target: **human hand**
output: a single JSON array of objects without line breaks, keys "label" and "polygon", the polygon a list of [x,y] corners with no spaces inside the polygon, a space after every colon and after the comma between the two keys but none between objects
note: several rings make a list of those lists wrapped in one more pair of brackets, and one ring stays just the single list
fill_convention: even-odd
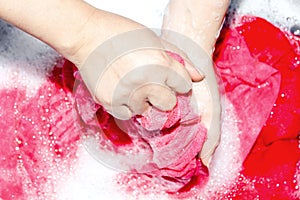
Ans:
[{"label": "human hand", "polygon": [[[137,114],[142,114],[151,106],[164,111],[172,109],[176,103],[176,93],[186,93],[192,88],[192,80],[199,81],[203,78],[189,62],[185,62],[186,68],[177,61],[169,56],[166,50],[174,50],[178,55],[182,52],[161,40],[149,29],[144,28],[122,33],[106,41],[97,47],[89,56],[84,64],[79,69],[82,76],[95,100],[103,106],[110,113],[114,116],[120,119],[127,119]],[[189,77],[190,72],[192,79]]]},{"label": "human hand", "polygon": [[[164,51],[160,39],[142,25],[128,19],[109,12],[99,10],[93,7],[81,0],[68,0],[64,1],[56,0],[46,0],[42,3],[38,0],[32,0],[23,3],[15,0],[9,1],[0,0],[0,17],[13,24],[37,38],[47,43],[78,67],[83,79],[97,102],[102,104],[109,111],[118,118],[127,118],[135,114],[141,113],[151,105],[163,110],[170,110],[175,104],[175,92],[184,93],[191,89],[191,79],[188,75],[187,71],[176,61],[170,59]],[[151,50],[136,51],[123,56],[106,69],[108,63],[101,65],[100,60],[94,65],[87,67],[88,57],[96,48],[115,36],[139,29],[143,29],[147,31],[141,37],[133,38],[132,43],[136,39],[142,39],[147,41],[151,47],[156,48]],[[200,80],[201,76],[191,67],[186,67],[194,80]],[[117,43],[117,48],[112,48],[107,52],[115,55],[119,47]],[[141,69],[138,74],[132,73],[125,78],[124,76],[131,71],[136,71],[137,67]],[[99,58],[105,58],[105,56],[99,55]],[[122,40],[119,44],[125,43]],[[118,88],[113,88],[118,85]]]},{"label": "human hand", "polygon": [[[176,93],[186,93],[191,89],[192,81],[199,81],[203,78],[195,68],[190,63],[186,63],[186,68],[167,54],[165,49],[172,49],[169,44],[166,48],[166,42],[162,41],[154,32],[140,24],[126,18],[110,13],[99,10],[94,10],[93,15],[90,16],[78,41],[76,51],[69,53],[71,59],[78,67],[82,77],[95,101],[100,104],[110,113],[115,117],[121,119],[127,119],[137,114],[141,114],[151,106],[153,106],[161,110],[170,110],[176,105]],[[176,53],[181,53],[177,49]]]},{"label": "human hand", "polygon": [[[177,42],[177,35],[173,33],[178,33],[190,38],[199,45],[205,54],[197,55],[207,73],[205,74],[206,80],[211,86],[210,91],[212,95],[211,99],[203,98],[203,96],[208,96],[205,92],[205,87],[201,84],[194,85],[194,92],[201,91],[201,102],[206,104],[206,106],[213,108],[202,113],[202,119],[204,124],[206,119],[213,119],[210,124],[206,123],[207,128],[209,128],[207,138],[201,150],[200,155],[203,163],[208,166],[216,148],[219,144],[221,131],[220,126],[221,121],[220,119],[221,113],[219,96],[213,68],[213,62],[206,62],[207,58],[212,60],[212,55],[215,43],[223,23],[225,14],[229,4],[230,0],[218,0],[214,1],[198,0],[188,0],[184,1],[176,0],[170,0],[169,4],[166,10],[163,23],[163,30],[162,35],[164,39]],[[186,44],[177,44],[183,46]],[[189,51],[185,52],[189,55]],[[214,118],[211,116],[217,116]]]},{"label": "human hand", "polygon": [[[214,0],[210,1],[202,0],[187,0],[183,1],[179,0],[170,0],[164,16],[163,29],[171,30],[177,32],[186,36],[192,39],[197,42],[208,55],[212,55],[214,48],[217,37],[218,38],[221,27],[224,20],[225,14],[229,5],[230,0]],[[169,38],[168,32],[163,32],[163,37]]]}]

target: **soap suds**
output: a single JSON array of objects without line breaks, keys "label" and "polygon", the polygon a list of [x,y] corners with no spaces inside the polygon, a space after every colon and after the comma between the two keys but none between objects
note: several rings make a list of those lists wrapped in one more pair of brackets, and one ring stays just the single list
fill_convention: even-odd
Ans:
[{"label": "soap suds", "polygon": [[34,94],[46,79],[46,75],[50,72],[56,60],[58,60],[59,56],[52,48],[29,35],[12,26],[1,20],[0,21],[0,78],[1,76],[0,84],[1,88],[10,88],[12,84],[19,87],[22,86],[25,88],[29,88],[31,89],[26,91],[29,96],[34,95]]},{"label": "soap suds", "polygon": [[[35,41],[33,45],[29,45],[22,40],[16,40],[13,33],[8,46],[2,46],[5,37],[1,35],[1,46],[0,67],[1,87],[10,88],[12,81],[6,74],[14,75],[14,70],[17,72],[15,77],[23,77],[22,81],[22,85],[29,85],[30,87],[35,87],[45,80],[45,72],[49,72],[49,68],[51,69],[53,64],[52,60],[56,60],[56,53],[52,54],[53,51]],[[103,199],[110,199],[114,197],[117,199],[124,199],[123,196],[119,196],[120,192],[113,187],[110,181],[105,181],[115,177],[115,172],[100,165],[96,162],[86,153],[79,153],[79,160],[80,164],[75,166],[76,175],[82,178],[68,177],[71,179],[63,183],[65,191],[70,191],[65,193],[63,188],[59,194],[63,194],[62,199],[82,199],[82,197],[93,199],[99,199],[99,195]],[[295,0],[283,1],[284,0],[261,1],[246,0],[242,1],[231,1],[239,6],[236,11],[239,14],[253,14],[257,16],[262,16],[281,26],[288,27],[292,24],[299,22],[299,1]],[[122,14],[129,17],[137,20],[150,27],[160,27],[161,21],[157,20],[162,18],[162,12],[167,1],[162,3],[158,0],[152,5],[145,3],[142,10],[134,5],[142,4],[140,0],[122,2],[118,0],[111,0],[106,2],[111,11],[120,12],[118,6],[122,7]],[[27,56],[27,49],[37,50],[45,53],[47,60],[48,54],[54,57],[49,62],[47,61],[43,64],[38,64],[32,67],[24,62],[32,62],[31,57],[39,56],[35,53],[31,54],[21,62],[27,66],[25,71],[23,65],[18,64],[18,58],[22,57],[24,52]],[[14,57],[12,52],[5,54],[6,50],[11,45],[15,45],[16,51],[20,52]],[[101,8],[103,5],[102,1],[90,0],[88,1]],[[229,152],[228,157],[223,155],[224,160],[233,158]],[[299,182],[299,166],[297,171],[295,172]],[[249,182],[249,187],[253,187],[253,182]],[[156,199],[151,194],[148,198]],[[24,36],[15,36],[21,38]],[[223,179],[220,175],[219,179]],[[150,14],[150,9],[153,13]],[[24,33],[17,33],[22,35]],[[32,74],[34,70],[35,75]],[[154,17],[157,21],[153,20]],[[149,11],[145,14],[148,9]]]}]

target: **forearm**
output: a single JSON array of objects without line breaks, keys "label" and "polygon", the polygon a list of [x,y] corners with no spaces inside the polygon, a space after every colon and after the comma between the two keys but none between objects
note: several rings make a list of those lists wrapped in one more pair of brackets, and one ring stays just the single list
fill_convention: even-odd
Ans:
[{"label": "forearm", "polygon": [[[204,0],[170,0],[166,15],[164,19],[164,28],[178,32],[187,36],[191,38],[197,42],[208,54],[211,54],[213,49],[226,12],[230,2],[230,0],[210,0],[212,1]],[[178,18],[175,21],[174,18]]]},{"label": "forearm", "polygon": [[1,18],[14,25],[26,32],[43,41],[51,46],[64,56],[79,66],[82,64],[90,52],[98,45],[114,34],[137,28],[142,26],[128,19],[100,10],[99,10],[80,0],[29,0],[25,1],[13,0],[0,0],[0,18]]},{"label": "forearm", "polygon": [[38,0],[31,0],[23,1],[13,0],[9,1],[5,0],[0,0],[0,17],[5,20],[21,29],[39,39],[45,42],[54,48],[63,55],[68,55],[71,48],[75,48],[75,41],[82,28],[89,17],[91,8],[87,4],[83,4],[81,1],[75,0],[46,0],[42,1]]},{"label": "forearm", "polygon": [[[223,20],[230,2],[230,0],[171,0],[167,8],[164,18],[162,36],[168,40],[177,41],[177,34],[172,34],[169,30],[179,33],[188,37],[196,42],[205,52],[211,59],[216,40],[222,25]],[[210,125],[206,140],[200,153],[200,156],[204,164],[208,166],[216,148],[218,146],[220,139],[220,106],[212,108],[214,109],[204,114],[204,118],[210,119],[211,115],[216,115],[212,124]],[[210,86],[210,92],[213,96],[208,103],[209,108],[210,103],[215,106],[219,104],[219,98],[217,86],[212,65],[212,63],[206,63],[207,57],[206,55],[198,55],[204,62],[203,67],[199,62],[197,67],[202,67],[205,76]],[[203,86],[197,85],[199,90]],[[187,51],[186,54],[192,53]]]}]

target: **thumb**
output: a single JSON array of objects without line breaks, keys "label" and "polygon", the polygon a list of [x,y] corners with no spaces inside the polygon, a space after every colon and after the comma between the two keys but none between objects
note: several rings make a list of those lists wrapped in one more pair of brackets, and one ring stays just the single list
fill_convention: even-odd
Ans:
[{"label": "thumb", "polygon": [[152,92],[148,94],[148,99],[151,104],[155,107],[163,111],[167,111],[173,109],[176,104],[177,100],[175,94],[169,87],[162,85],[151,85],[151,89],[150,92]]},{"label": "thumb", "polygon": [[185,61],[185,67],[191,78],[193,82],[199,82],[201,81],[206,77],[200,73],[196,68],[195,66],[194,68],[194,64],[193,66],[189,61]]}]

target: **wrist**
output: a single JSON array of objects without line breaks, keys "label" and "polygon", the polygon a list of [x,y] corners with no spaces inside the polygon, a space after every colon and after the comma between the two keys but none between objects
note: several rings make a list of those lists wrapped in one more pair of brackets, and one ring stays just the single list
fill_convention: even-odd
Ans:
[{"label": "wrist", "polygon": [[88,18],[84,26],[83,26],[78,34],[76,34],[76,39],[71,42],[68,53],[67,58],[74,62],[79,69],[84,63],[87,58],[97,47],[110,38],[122,33],[129,31],[145,28],[144,26],[138,23],[126,18],[115,14],[94,8],[93,12]]}]

